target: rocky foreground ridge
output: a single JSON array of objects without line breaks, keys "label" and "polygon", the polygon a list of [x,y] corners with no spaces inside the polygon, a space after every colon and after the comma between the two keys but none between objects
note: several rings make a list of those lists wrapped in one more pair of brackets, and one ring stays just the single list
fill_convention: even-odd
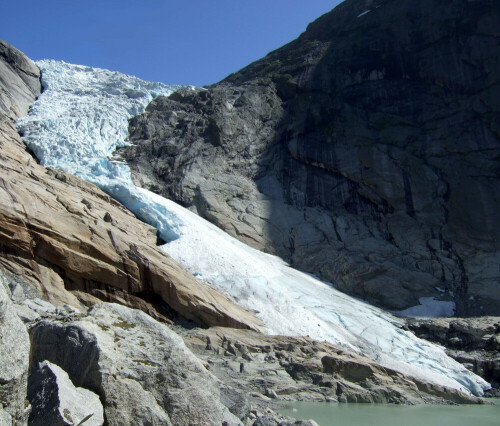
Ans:
[{"label": "rocky foreground ridge", "polygon": [[297,39],[211,87],[188,92],[178,92],[151,102],[146,111],[129,122],[131,146],[119,152],[132,168],[135,183],[178,201],[244,242],[288,260],[294,267],[316,274],[346,292],[390,310],[401,310],[418,305],[422,296],[455,303],[457,316],[500,314],[499,194],[500,116],[500,10],[495,0],[422,0],[347,0],[308,26],[307,30]]}]

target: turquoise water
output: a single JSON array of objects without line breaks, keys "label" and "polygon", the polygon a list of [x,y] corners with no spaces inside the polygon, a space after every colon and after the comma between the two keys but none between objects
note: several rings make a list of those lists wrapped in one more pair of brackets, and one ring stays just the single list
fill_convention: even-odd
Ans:
[{"label": "turquoise water", "polygon": [[321,426],[352,426],[356,425],[387,426],[500,426],[500,399],[490,399],[496,405],[462,405],[458,406],[424,405],[413,406],[382,404],[344,404],[328,403],[294,402],[287,408],[279,410],[282,414],[299,419],[313,419]]}]

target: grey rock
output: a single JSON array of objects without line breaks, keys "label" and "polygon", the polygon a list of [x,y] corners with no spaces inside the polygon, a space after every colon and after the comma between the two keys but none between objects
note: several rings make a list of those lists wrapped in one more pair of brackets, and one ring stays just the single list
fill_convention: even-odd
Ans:
[{"label": "grey rock", "polygon": [[242,358],[246,360],[251,362],[252,360],[253,362],[253,359],[251,355],[249,353],[245,352],[242,354]]},{"label": "grey rock", "polygon": [[277,399],[279,397],[273,389],[266,388],[264,394],[269,398],[273,399]]},{"label": "grey rock", "polygon": [[13,424],[19,425],[26,424],[29,405],[26,400],[27,384],[30,349],[28,332],[25,326],[18,317],[15,309],[10,299],[9,293],[5,286],[3,274],[0,269],[0,404],[13,419]]},{"label": "grey rock", "polygon": [[294,422],[289,422],[282,424],[285,426],[289,426],[293,425],[300,426],[319,426],[318,423],[313,420],[299,420]]},{"label": "grey rock", "polygon": [[285,426],[297,425],[308,426],[317,426],[317,422],[307,420],[309,421],[296,420],[288,418],[279,414],[268,408],[262,413],[254,410],[256,419],[248,423],[254,426],[278,426],[276,425]]},{"label": "grey rock", "polygon": [[40,364],[37,370],[29,377],[28,397],[32,405],[32,409],[29,419],[29,424],[35,426],[43,426],[47,425],[56,426],[73,425],[100,426],[104,424],[103,408],[98,396],[89,390],[75,387],[69,378],[67,373],[55,364],[45,361]]},{"label": "grey rock", "polygon": [[38,313],[27,306],[23,305],[17,305],[16,303],[15,308],[16,312],[19,318],[25,323],[30,323],[35,321],[41,318],[41,317]]},{"label": "grey rock", "polygon": [[249,416],[251,408],[250,402],[246,397],[244,393],[240,392],[235,389],[231,387],[226,385],[222,385],[220,389],[221,391],[221,402],[237,417],[241,420],[243,420]]},{"label": "grey rock", "polygon": [[181,425],[197,424],[220,425],[225,420],[230,426],[241,423],[221,401],[220,383],[185,346],[181,338],[167,327],[141,312],[118,305],[104,303],[92,307],[87,317],[70,321],[60,320],[42,321],[31,328],[32,358],[34,364],[46,360],[57,364],[67,372],[75,386],[84,387],[98,394],[103,402],[107,422],[111,425],[133,424],[140,425],[152,424]]},{"label": "grey rock", "polygon": [[40,72],[37,66],[21,52],[1,39],[0,42],[0,87],[4,88],[0,92],[0,112],[15,119],[25,115],[34,99],[40,94],[41,89],[40,76]]},{"label": "grey rock", "polygon": [[31,310],[32,312],[40,317],[48,317],[52,316],[56,314],[56,307],[51,303],[39,298],[33,299],[27,299],[22,302],[21,305]]},{"label": "grey rock", "polygon": [[[308,26],[307,30],[296,40],[207,89],[179,93],[152,101],[145,113],[129,121],[131,146],[121,152],[132,168],[134,182],[180,202],[234,236],[256,248],[279,255],[298,268],[316,274],[347,292],[393,311],[418,305],[420,296],[456,302],[458,315],[500,314],[499,192],[500,118],[500,47],[499,42],[500,10],[494,0],[419,1],[347,0]],[[372,12],[358,16],[369,8]]]},{"label": "grey rock", "polygon": [[[193,329],[183,333],[186,344],[202,361],[209,362],[211,372],[231,389],[247,396],[250,403],[257,407],[257,412],[276,407],[279,401],[319,401],[414,404],[423,403],[449,404],[454,403],[462,404],[483,403],[481,399],[450,389],[380,366],[367,358],[344,347],[340,347],[303,337],[267,336],[252,331],[227,328],[212,328],[207,330]],[[221,352],[218,356],[215,349],[210,352],[205,349],[208,336],[214,348],[220,347],[228,341],[238,342],[236,355],[230,358],[225,357]],[[255,355],[253,361],[245,364],[244,372],[239,371],[243,353],[251,352]],[[271,348],[280,354],[280,362],[269,363],[265,359]],[[261,413],[258,417],[267,417]]]},{"label": "grey rock", "polygon": [[267,417],[260,417],[253,422],[252,426],[275,426],[279,424],[273,417],[265,416]]},{"label": "grey rock", "polygon": [[19,318],[25,323],[29,325],[29,324],[44,318],[54,318],[69,319],[72,317],[82,315],[81,311],[69,305],[56,306],[49,302],[37,297],[23,300],[20,304],[13,304]]},{"label": "grey rock", "polygon": [[463,364],[470,370],[482,377],[492,385],[493,389],[486,395],[493,396],[500,393],[500,317],[480,317],[476,318],[456,318],[416,319],[408,320],[408,328],[419,337],[440,344],[445,347],[448,355]]}]

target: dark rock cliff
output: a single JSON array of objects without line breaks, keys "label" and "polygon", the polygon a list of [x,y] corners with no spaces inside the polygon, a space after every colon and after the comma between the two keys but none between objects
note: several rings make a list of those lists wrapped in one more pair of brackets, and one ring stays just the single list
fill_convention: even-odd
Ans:
[{"label": "dark rock cliff", "polygon": [[298,39],[209,88],[183,92],[151,102],[145,113],[130,121],[130,138],[134,145],[121,152],[131,165],[136,183],[160,193],[188,206],[236,237],[260,249],[282,256],[296,267],[319,275],[345,291],[389,309],[402,309],[418,304],[420,296],[456,301],[458,315],[500,314],[500,226],[500,8],[495,0],[372,0],[348,0],[312,23]]}]

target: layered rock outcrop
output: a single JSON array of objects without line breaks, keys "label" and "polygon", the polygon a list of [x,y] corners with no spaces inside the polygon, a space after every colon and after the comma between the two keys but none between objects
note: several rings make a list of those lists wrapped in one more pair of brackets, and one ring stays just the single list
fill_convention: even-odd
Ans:
[{"label": "layered rock outcrop", "polygon": [[24,277],[42,297],[56,304],[68,304],[78,308],[105,300],[117,302],[141,309],[160,319],[178,316],[206,326],[215,325],[258,328],[260,323],[254,316],[231,302],[218,292],[194,278],[156,246],[156,230],[140,221],[125,208],[95,186],[68,174],[40,166],[26,149],[15,128],[15,120],[27,111],[28,106],[40,91],[39,72],[35,65],[16,49],[2,42],[0,46],[1,86],[0,107],[0,264],[13,274]]},{"label": "layered rock outcrop", "polygon": [[181,92],[153,101],[144,113],[130,121],[130,139],[134,145],[120,152],[133,170],[135,182],[180,202],[252,246],[283,256],[296,267],[319,275],[344,290],[385,308],[399,310],[418,305],[420,296],[456,302],[457,315],[500,313],[500,255],[498,249],[499,174],[500,132],[500,91],[500,11],[494,0],[455,0],[445,3],[434,0],[348,0],[310,25],[299,38],[213,86],[192,92]]}]

